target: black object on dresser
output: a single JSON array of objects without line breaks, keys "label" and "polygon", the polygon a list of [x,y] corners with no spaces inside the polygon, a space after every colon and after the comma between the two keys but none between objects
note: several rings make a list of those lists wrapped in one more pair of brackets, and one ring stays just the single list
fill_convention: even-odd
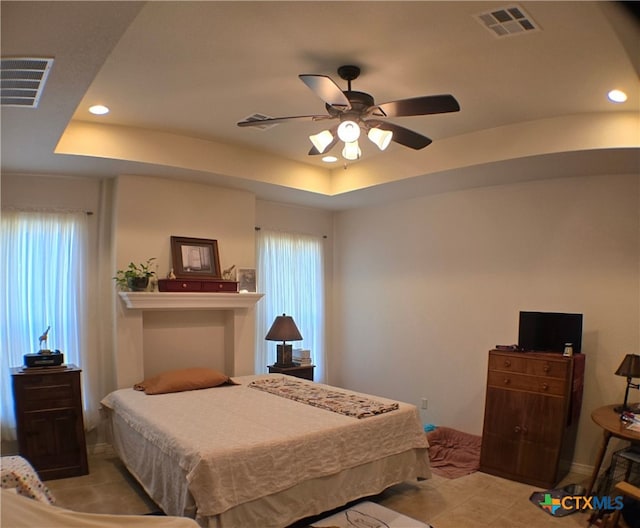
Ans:
[{"label": "black object on dresser", "polygon": [[481,471],[517,481],[551,489],[569,470],[572,462],[582,399],[585,356],[580,354],[565,358],[562,354],[534,352],[511,352],[491,350],[489,354],[486,398],[480,464]]},{"label": "black object on dresser", "polygon": [[82,399],[80,379],[81,368],[70,364],[58,367],[26,368],[20,367],[11,369],[19,449],[20,455],[29,461],[43,480],[63,478],[88,474],[88,467],[82,408]]}]

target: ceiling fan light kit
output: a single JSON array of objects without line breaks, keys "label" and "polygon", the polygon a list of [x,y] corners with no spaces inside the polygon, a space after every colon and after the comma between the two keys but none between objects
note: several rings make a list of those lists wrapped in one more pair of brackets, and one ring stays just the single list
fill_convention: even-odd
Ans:
[{"label": "ceiling fan light kit", "polygon": [[354,121],[350,120],[346,120],[341,122],[337,129],[337,133],[340,140],[346,143],[356,142],[360,135],[360,126]]},{"label": "ceiling fan light kit", "polygon": [[387,130],[383,130],[380,128],[374,127],[369,130],[368,134],[368,138],[383,152],[389,145],[393,137],[393,133]]},{"label": "ceiling fan light kit", "polygon": [[324,130],[319,133],[314,135],[309,136],[309,139],[320,154],[324,153],[328,146],[333,142],[334,138],[332,134],[329,130]]},{"label": "ceiling fan light kit", "polygon": [[357,140],[352,142],[345,142],[344,149],[343,147],[342,154],[343,158],[349,161],[354,161],[360,158],[362,153]]},{"label": "ceiling fan light kit", "polygon": [[248,119],[237,123],[239,127],[254,126],[264,126],[265,122],[279,123],[284,121],[303,120],[317,121],[331,119],[340,119],[340,124],[336,127],[308,136],[313,146],[308,155],[319,155],[330,151],[341,140],[344,144],[342,154],[345,159],[351,161],[359,159],[362,153],[357,141],[362,131],[366,131],[369,139],[382,151],[388,147],[391,141],[415,150],[423,149],[433,141],[429,137],[385,120],[390,117],[404,117],[435,114],[460,111],[460,106],[452,95],[424,96],[376,104],[373,97],[367,93],[351,90],[351,81],[359,76],[361,68],[351,65],[338,67],[338,75],[349,84],[344,92],[329,76],[313,74],[303,74],[298,77],[324,102],[327,114],[270,118],[258,122]]}]

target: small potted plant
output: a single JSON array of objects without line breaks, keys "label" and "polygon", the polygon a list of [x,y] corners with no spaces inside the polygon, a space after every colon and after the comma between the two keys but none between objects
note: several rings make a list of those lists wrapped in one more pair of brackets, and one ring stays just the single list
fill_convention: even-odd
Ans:
[{"label": "small potted plant", "polygon": [[127,268],[123,270],[118,270],[113,278],[115,280],[116,284],[121,290],[140,291],[145,291],[148,286],[150,277],[154,276],[156,272],[150,269],[151,263],[156,259],[153,257],[148,259],[145,263],[135,264],[134,262],[130,262]]}]

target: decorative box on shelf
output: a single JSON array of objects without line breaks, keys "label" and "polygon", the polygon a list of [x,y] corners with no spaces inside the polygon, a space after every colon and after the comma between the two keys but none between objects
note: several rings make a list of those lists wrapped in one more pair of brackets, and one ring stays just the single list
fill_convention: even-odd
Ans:
[{"label": "decorative box on shelf", "polygon": [[219,279],[158,279],[158,288],[160,292],[201,292],[205,293],[220,292],[238,292],[238,282]]}]

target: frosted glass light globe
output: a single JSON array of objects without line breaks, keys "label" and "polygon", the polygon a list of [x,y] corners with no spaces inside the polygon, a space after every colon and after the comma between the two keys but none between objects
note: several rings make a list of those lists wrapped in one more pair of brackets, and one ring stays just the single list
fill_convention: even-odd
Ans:
[{"label": "frosted glass light globe", "polygon": [[351,143],[356,142],[360,135],[360,127],[356,122],[347,120],[342,122],[338,127],[337,132],[338,136],[343,142],[347,143]]}]

